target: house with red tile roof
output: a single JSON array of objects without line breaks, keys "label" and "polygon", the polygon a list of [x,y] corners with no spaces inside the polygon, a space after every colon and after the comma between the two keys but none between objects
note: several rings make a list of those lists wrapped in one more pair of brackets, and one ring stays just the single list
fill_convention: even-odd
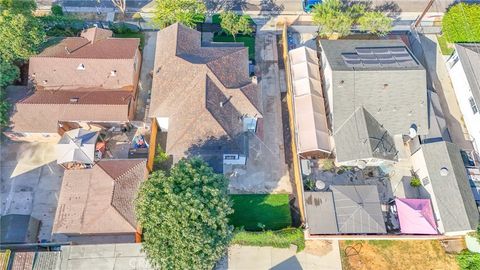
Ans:
[{"label": "house with red tile roof", "polygon": [[136,38],[112,38],[112,31],[94,27],[83,31],[79,37],[67,37],[57,44],[47,48],[39,54],[30,58],[29,65],[29,78],[35,91],[30,92],[14,106],[9,129],[3,133],[13,140],[24,141],[58,141],[63,132],[73,128],[85,127],[91,124],[95,124],[108,128],[112,126],[121,126],[132,120],[135,110],[136,92],[139,76],[141,61],[141,54],[139,50],[140,39]]},{"label": "house with red tile roof", "polygon": [[114,243],[122,243],[135,242],[135,235],[137,231],[137,223],[134,210],[134,200],[141,184],[148,176],[145,159],[123,159],[109,160],[103,159],[90,169],[72,170],[65,170],[53,227],[53,238],[57,241],[70,241],[75,244]]}]

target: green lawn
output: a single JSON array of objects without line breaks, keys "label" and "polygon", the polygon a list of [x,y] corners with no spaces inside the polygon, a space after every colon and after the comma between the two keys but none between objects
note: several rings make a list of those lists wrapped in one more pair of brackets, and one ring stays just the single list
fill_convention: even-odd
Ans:
[{"label": "green lawn", "polygon": [[145,41],[145,37],[143,32],[130,32],[126,33],[116,33],[115,32],[114,37],[121,38],[140,38],[140,49],[143,50],[144,45]]},{"label": "green lawn", "polygon": [[236,231],[232,240],[232,244],[244,245],[251,246],[270,246],[280,248],[288,248],[292,243],[298,247],[297,251],[299,252],[305,248],[305,242],[304,235],[302,229],[298,228],[288,228],[282,230],[274,231],[256,232]]},{"label": "green lawn", "polygon": [[238,228],[242,227],[246,230],[251,231],[259,231],[263,229],[257,225],[260,223],[264,225],[264,230],[277,230],[286,228],[291,226],[291,216],[290,212],[289,199],[287,194],[248,194],[244,195],[231,195],[233,203],[234,214],[230,215],[230,224],[231,224]]},{"label": "green lawn", "polygon": [[444,55],[450,55],[452,54],[454,50],[453,48],[449,48],[447,44],[447,40],[446,40],[445,36],[441,35],[437,35],[437,39],[442,53]]},{"label": "green lawn", "polygon": [[[244,43],[244,46],[248,47],[248,52],[250,61],[251,60],[255,60],[255,37],[251,36],[237,35],[236,38],[236,42],[240,42]],[[222,34],[218,34],[216,33],[213,38],[214,43],[215,42],[234,42],[234,40],[233,36]]]}]

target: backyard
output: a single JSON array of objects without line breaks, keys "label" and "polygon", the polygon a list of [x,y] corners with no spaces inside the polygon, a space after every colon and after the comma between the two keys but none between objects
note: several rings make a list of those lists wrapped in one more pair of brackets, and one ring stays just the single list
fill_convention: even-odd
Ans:
[{"label": "backyard", "polygon": [[290,211],[289,198],[287,194],[243,194],[241,195],[231,195],[234,212],[230,217],[230,223],[237,228],[243,228],[248,231],[277,230],[286,228],[291,226],[291,216]]},{"label": "backyard", "polygon": [[[221,33],[215,33],[213,39],[214,42],[242,42],[248,49],[249,56],[249,60],[255,60],[255,36],[253,33],[250,37],[250,35],[236,35],[236,36],[235,40],[232,35],[229,35],[225,33],[219,32]],[[212,16],[212,23],[216,24],[220,24],[221,20],[219,14],[216,14]],[[254,25],[253,19],[249,18],[251,22],[252,25]]]},{"label": "backyard", "polygon": [[389,269],[393,270],[400,269],[404,270],[413,269],[447,269],[451,270],[460,269],[456,260],[455,255],[447,254],[438,240],[410,240],[406,241],[400,240],[386,240],[356,241],[348,240],[346,241],[340,241],[340,248],[341,252],[343,269],[348,270],[352,270]]}]

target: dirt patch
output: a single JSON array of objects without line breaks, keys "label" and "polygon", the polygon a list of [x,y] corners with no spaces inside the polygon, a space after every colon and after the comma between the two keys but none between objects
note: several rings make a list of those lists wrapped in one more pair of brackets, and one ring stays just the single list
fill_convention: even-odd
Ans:
[{"label": "dirt patch", "polygon": [[381,241],[340,241],[340,247],[341,251],[343,268],[347,270],[366,270],[387,269],[391,270],[428,269],[446,269],[453,270],[460,269],[455,259],[454,255],[447,254],[442,247],[440,242],[436,240],[430,240],[426,241],[422,240],[400,241]]},{"label": "dirt patch", "polygon": [[309,240],[305,241],[305,253],[307,253],[318,256],[324,256],[328,254],[333,250],[332,241],[326,240]]}]

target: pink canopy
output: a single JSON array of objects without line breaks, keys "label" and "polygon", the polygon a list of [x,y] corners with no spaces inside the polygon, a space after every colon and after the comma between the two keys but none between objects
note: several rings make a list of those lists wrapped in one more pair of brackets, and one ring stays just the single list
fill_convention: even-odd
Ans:
[{"label": "pink canopy", "polygon": [[431,204],[429,199],[417,199],[397,198],[395,200],[401,229],[401,233],[408,234],[438,234],[437,228]]}]

